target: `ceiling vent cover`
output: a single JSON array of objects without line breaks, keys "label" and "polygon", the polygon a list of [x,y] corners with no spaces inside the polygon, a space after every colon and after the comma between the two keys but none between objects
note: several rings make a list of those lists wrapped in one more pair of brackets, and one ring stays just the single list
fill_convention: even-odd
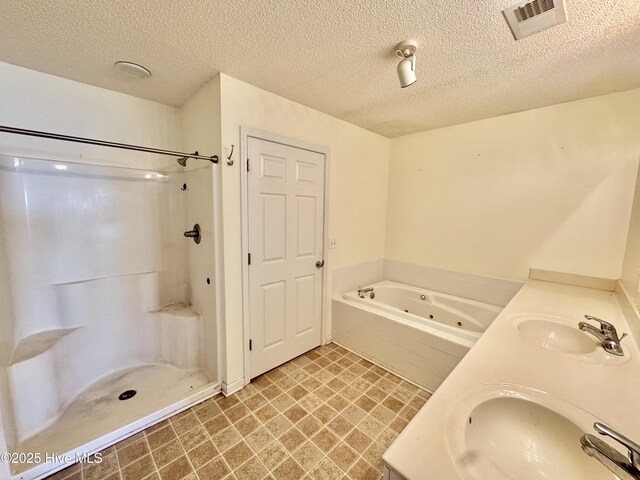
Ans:
[{"label": "ceiling vent cover", "polygon": [[565,22],[566,20],[565,6],[563,0],[531,0],[518,3],[504,10],[503,13],[516,40],[520,39]]}]

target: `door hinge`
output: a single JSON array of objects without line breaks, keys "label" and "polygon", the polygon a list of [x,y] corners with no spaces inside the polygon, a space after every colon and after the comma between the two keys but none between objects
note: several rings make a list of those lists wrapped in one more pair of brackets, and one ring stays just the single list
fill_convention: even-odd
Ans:
[{"label": "door hinge", "polygon": [[250,170],[250,159],[247,158],[247,172],[251,171]]},{"label": "door hinge", "polygon": [[251,253],[248,253],[248,265],[251,265]]},{"label": "door hinge", "polygon": [[249,350],[252,351],[252,341],[250,338],[249,343]]}]

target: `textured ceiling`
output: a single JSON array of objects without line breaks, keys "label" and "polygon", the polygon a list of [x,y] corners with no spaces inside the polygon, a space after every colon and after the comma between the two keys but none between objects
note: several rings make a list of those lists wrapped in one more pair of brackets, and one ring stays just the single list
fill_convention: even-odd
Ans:
[{"label": "textured ceiling", "polygon": [[[568,23],[515,42],[500,12],[514,0],[349,1],[333,0],[226,1],[188,0],[3,0],[0,4],[0,61],[178,106],[218,71],[389,137],[450,125],[640,86],[640,2],[636,0],[567,0]],[[404,39],[418,39],[417,84],[400,90],[395,73],[394,45]],[[121,78],[111,65],[119,59],[142,63],[154,73],[145,81]]]}]

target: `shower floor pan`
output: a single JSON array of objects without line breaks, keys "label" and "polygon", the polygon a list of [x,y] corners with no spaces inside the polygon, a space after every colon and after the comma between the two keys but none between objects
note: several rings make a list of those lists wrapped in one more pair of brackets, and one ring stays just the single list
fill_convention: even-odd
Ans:
[{"label": "shower floor pan", "polygon": [[[207,375],[201,371],[188,371],[165,365],[146,365],[120,371],[101,379],[79,395],[56,421],[38,434],[18,444],[13,453],[32,453],[69,455],[92,453],[106,447],[175,413],[219,392],[219,386],[211,383]],[[52,462],[37,464],[13,464],[12,471],[16,478],[31,479],[41,478],[67,466],[64,462]],[[137,394],[125,400],[119,400],[121,393],[135,389]]]}]

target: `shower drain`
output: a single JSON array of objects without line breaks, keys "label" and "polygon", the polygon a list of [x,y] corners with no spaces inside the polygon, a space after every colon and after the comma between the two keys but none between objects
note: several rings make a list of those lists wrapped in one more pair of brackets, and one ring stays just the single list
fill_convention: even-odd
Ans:
[{"label": "shower drain", "polygon": [[135,390],[127,390],[120,394],[118,398],[122,401],[130,399],[136,395],[137,391]]}]

